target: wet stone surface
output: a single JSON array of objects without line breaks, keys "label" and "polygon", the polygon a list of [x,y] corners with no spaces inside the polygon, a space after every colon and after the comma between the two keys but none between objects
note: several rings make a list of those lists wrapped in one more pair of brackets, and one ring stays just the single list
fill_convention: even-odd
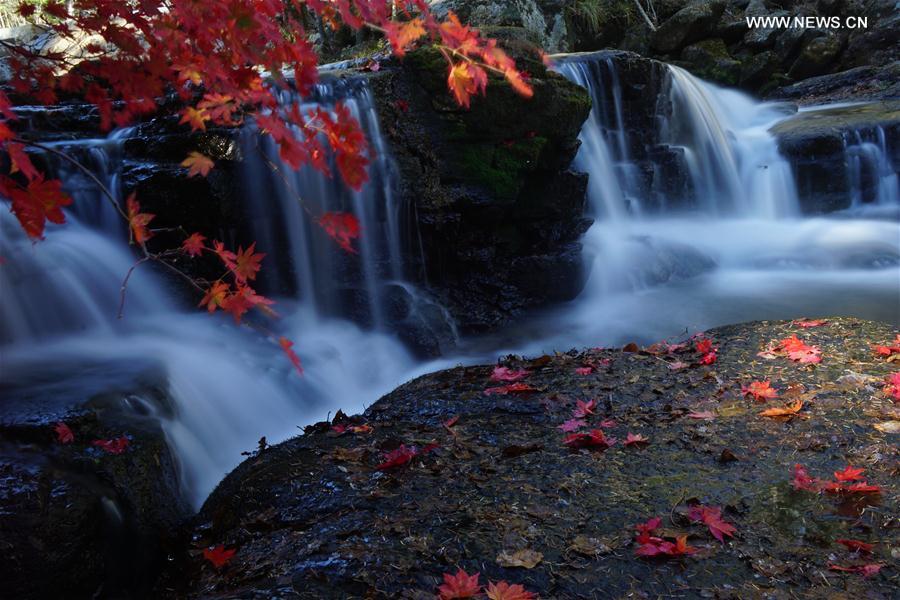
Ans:
[{"label": "wet stone surface", "polygon": [[[499,364],[531,372],[519,382],[535,389],[531,393],[486,394],[484,389],[511,384],[489,381],[494,366],[461,367],[421,377],[386,395],[361,416],[335,420],[343,426],[369,424],[373,431],[339,434],[326,423],[308,427],[306,434],[260,452],[233,471],[210,497],[196,522],[194,544],[159,588],[160,595],[202,597],[433,598],[444,572],[481,572],[482,582],[504,580],[521,584],[545,598],[896,598],[900,541],[897,435],[885,423],[900,421],[900,408],[885,391],[885,379],[900,365],[874,353],[871,344],[890,344],[897,332],[887,325],[851,319],[829,319],[827,324],[807,329],[788,322],[762,322],[718,328],[705,334],[718,349],[716,363],[701,366],[693,344],[671,353],[656,348],[596,349],[528,359],[509,357]],[[880,494],[831,494],[792,489],[793,468],[799,462],[813,478],[828,480],[849,464],[865,469],[864,478],[881,489]],[[687,557],[637,558],[634,526],[657,516],[663,520],[655,535],[670,539],[683,534],[697,552]],[[585,431],[597,428],[619,441],[605,450],[569,449],[559,425],[571,418],[578,400],[597,400]],[[822,350],[820,364],[757,356],[772,343],[793,335]],[[687,518],[690,505],[720,506],[724,520],[736,527],[735,536],[720,544],[703,525]],[[218,571],[202,558],[202,548],[219,543],[236,550],[235,556]],[[401,445],[415,446],[419,453],[404,465],[378,470],[385,454]],[[779,395],[761,403],[742,393],[742,385],[768,379]],[[762,410],[804,402],[797,416],[779,419],[760,416]],[[829,565],[849,566],[883,565],[873,576],[829,570]],[[851,552],[835,540],[856,539],[876,545],[871,554]],[[627,433],[642,434],[650,444],[624,446]],[[508,567],[510,557],[529,558],[528,566]]]}]

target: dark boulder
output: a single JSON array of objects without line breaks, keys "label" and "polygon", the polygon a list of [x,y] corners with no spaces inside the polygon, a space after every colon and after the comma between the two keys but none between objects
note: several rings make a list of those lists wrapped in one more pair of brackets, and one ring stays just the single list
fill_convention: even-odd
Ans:
[{"label": "dark boulder", "polygon": [[836,35],[830,32],[822,36],[813,38],[804,44],[797,58],[787,74],[794,79],[803,79],[828,72],[829,68],[838,56],[842,49],[842,40]]},{"label": "dark boulder", "polygon": [[[705,333],[719,349],[716,365],[704,368],[692,348],[666,355],[661,348],[573,351],[529,359],[508,356],[503,366],[531,371],[525,380],[535,391],[512,395],[486,395],[494,365],[461,367],[420,377],[385,396],[358,417],[337,417],[336,422],[369,423],[372,433],[336,435],[326,422],[307,427],[306,434],[270,448],[240,465],[215,489],[195,522],[192,558],[178,565],[172,587],[159,595],[182,598],[433,598],[444,573],[480,573],[480,585],[506,580],[549,598],[651,596],[677,585],[679,595],[691,598],[894,597],[896,564],[891,555],[900,538],[891,516],[898,511],[896,410],[883,385],[892,368],[888,361],[873,359],[871,343],[886,343],[897,334],[889,325],[849,319],[829,319],[826,325],[804,330],[788,322],[758,322],[719,328]],[[881,494],[816,493],[791,486],[799,462],[812,478],[827,480],[850,464],[864,468],[864,476]],[[697,552],[688,557],[639,558],[635,526],[658,516],[663,520],[656,534],[671,539],[682,534]],[[577,400],[598,399],[584,430],[597,429],[618,441],[608,448],[566,448],[560,424],[571,418]],[[765,361],[757,355],[773,342],[795,334],[822,349],[822,364],[801,366],[783,357]],[[718,508],[735,535],[718,540],[689,511],[698,504]],[[220,544],[236,552],[230,562],[218,572],[199,557],[200,548]],[[780,396],[763,404],[742,393],[742,385],[769,380]],[[406,464],[377,467],[402,444],[419,450]],[[876,544],[872,555],[863,557],[834,541],[850,538]],[[870,577],[830,570],[829,565],[851,568],[866,563],[883,565]],[[797,417],[766,418],[762,410],[800,403]],[[628,433],[643,435],[649,443],[624,446]],[[577,374],[576,367],[596,365],[589,375]]]},{"label": "dark boulder", "polygon": [[[65,370],[44,364],[39,371],[20,368],[3,376],[0,415],[0,543],[4,556],[0,569],[5,598],[141,597],[149,590],[171,551],[182,543],[179,526],[193,512],[181,494],[178,466],[165,441],[158,419],[172,414],[160,373],[153,364],[101,364],[74,362]],[[93,444],[94,440],[119,440],[126,445],[119,454],[108,452]],[[72,443],[60,443],[54,428],[62,422],[75,434]]]},{"label": "dark boulder", "polygon": [[707,38],[714,34],[717,25],[725,9],[725,0],[694,0],[662,23],[652,36],[651,44],[654,50],[663,53],[671,53],[693,42]]},{"label": "dark boulder", "polygon": [[694,74],[701,78],[727,85],[736,86],[741,78],[741,63],[731,57],[723,40],[716,38],[701,41],[686,47],[680,53],[680,62]]}]

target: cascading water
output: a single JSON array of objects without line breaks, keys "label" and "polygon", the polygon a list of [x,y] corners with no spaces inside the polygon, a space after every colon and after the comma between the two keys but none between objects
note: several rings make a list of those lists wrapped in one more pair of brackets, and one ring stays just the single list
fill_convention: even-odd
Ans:
[{"label": "cascading water", "polygon": [[[4,301],[0,310],[0,351],[6,372],[22,378],[62,365],[121,361],[154,363],[174,407],[158,414],[169,441],[181,461],[186,488],[195,506],[264,434],[271,443],[338,408],[356,412],[412,375],[454,363],[480,361],[501,351],[495,345],[432,364],[415,361],[396,336],[406,330],[452,329],[445,310],[403,279],[407,268],[401,257],[411,255],[404,224],[416,221],[392,197],[390,162],[367,87],[359,80],[324,82],[313,100],[327,106],[344,99],[362,124],[377,154],[368,186],[358,194],[314,172],[287,170],[251,129],[242,133],[243,185],[250,225],[247,235],[269,257],[263,271],[265,292],[277,297],[282,318],[272,327],[295,340],[307,374],[298,379],[273,343],[227,322],[180,305],[153,271],[142,266],[129,282],[124,320],[117,320],[120,284],[134,260],[123,224],[103,203],[92,180],[58,162],[55,168],[77,199],[66,226],[51,226],[46,241],[33,246],[8,214],[0,214],[0,254],[6,263],[0,271]],[[651,340],[740,320],[846,313],[895,321],[899,255],[896,221],[864,218],[852,210],[832,218],[800,218],[791,172],[767,129],[786,115],[782,109],[699,81],[674,66],[668,71],[656,145],[670,156],[682,156],[687,190],[676,195],[666,185],[662,165],[641,163],[625,125],[629,115],[613,60],[580,58],[562,61],[558,70],[590,91],[595,108],[582,131],[576,167],[590,174],[589,201],[595,223],[583,240],[591,274],[584,292],[572,303],[528,324],[533,339],[508,343],[504,350],[529,353],[578,345],[616,344],[626,339]],[[883,132],[847,138],[847,154],[856,205],[900,206]],[[118,195],[124,131],[105,139],[60,143],[74,149],[108,188]],[[353,212],[364,225],[358,259],[341,253],[298,204],[298,193],[314,215],[336,210]]]},{"label": "cascading water", "polygon": [[844,143],[848,179],[850,186],[851,208],[859,208],[866,204],[873,204],[880,207],[897,206],[900,202],[900,176],[894,170],[889,158],[886,133],[882,127],[877,127],[870,131],[856,131],[844,136]]},{"label": "cascading water", "polygon": [[[356,194],[320,174],[286,172],[298,192],[320,210],[353,210],[368,234],[362,243],[359,303],[350,310],[331,310],[343,298],[330,286],[339,257],[334,242],[320,234],[302,217],[296,200],[282,193],[275,204],[266,204],[266,194],[251,194],[247,203],[252,212],[258,250],[276,256],[286,242],[289,259],[267,284],[279,297],[280,320],[271,326],[298,342],[296,348],[306,366],[306,377],[298,378],[275,345],[223,319],[199,314],[170,295],[162,281],[147,265],[138,269],[128,282],[124,319],[118,320],[121,282],[136,259],[127,245],[127,231],[90,176],[47,157],[76,200],[64,226],[51,226],[45,241],[32,245],[8,213],[0,214],[0,255],[8,262],[0,271],[4,300],[0,309],[0,348],[8,385],[58,366],[125,361],[156,364],[173,405],[171,414],[159,410],[158,418],[181,465],[185,491],[197,507],[222,477],[242,459],[241,452],[253,449],[261,435],[273,442],[297,433],[297,428],[340,408],[354,413],[413,374],[417,365],[402,344],[386,331],[365,329],[338,316],[362,310],[377,324],[383,311],[388,281],[423,307],[428,301],[402,282],[399,241],[400,216],[391,202],[388,160],[367,87],[357,84],[351,88],[320,88],[320,99],[327,103],[345,95],[379,156],[369,171],[372,180],[364,191]],[[114,194],[118,196],[123,142],[129,132],[118,131],[108,138],[57,143],[57,147],[75,155]],[[249,186],[273,182],[258,171],[260,164],[252,158],[247,163]],[[245,132],[245,152],[252,157],[249,145],[256,133]]]},{"label": "cascading water", "polygon": [[[650,340],[742,320],[794,318],[807,314],[848,314],[897,322],[896,298],[900,252],[896,221],[854,218],[801,218],[790,164],[780,155],[770,127],[790,114],[781,105],[756,102],[742,93],[713,86],[676,67],[668,67],[660,108],[658,146],[681,151],[691,190],[677,203],[654,200],[672,194],[655,179],[636,183],[619,138],[630,107],[624,105],[607,56],[575,55],[561,59],[558,72],[589,90],[594,108],[581,134],[582,145],[574,166],[590,174],[589,203],[595,222],[584,238],[589,277],[583,294],[570,305],[545,317],[544,329],[555,331],[548,338],[516,349],[528,351],[581,344],[616,343],[629,338]],[[848,152],[866,156],[863,164],[875,164],[885,183],[878,189],[891,190],[893,171],[871,140],[849,145]],[[879,191],[883,203],[897,203],[896,194]]]}]

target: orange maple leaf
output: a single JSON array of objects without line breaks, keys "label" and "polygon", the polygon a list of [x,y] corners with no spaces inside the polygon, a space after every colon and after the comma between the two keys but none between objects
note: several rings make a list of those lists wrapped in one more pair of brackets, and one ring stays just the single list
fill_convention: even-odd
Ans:
[{"label": "orange maple leaf", "polygon": [[147,225],[155,216],[154,214],[144,213],[140,212],[140,206],[136,199],[136,194],[132,193],[127,200],[127,205],[128,219],[135,243],[139,244],[143,244],[152,237],[153,233],[147,229]]},{"label": "orange maple leaf", "polygon": [[521,584],[510,584],[505,581],[501,581],[496,584],[490,581],[485,591],[486,591],[486,597],[490,600],[534,600],[538,597],[532,592],[527,591]]},{"label": "orange maple leaf", "polygon": [[181,124],[190,124],[192,132],[197,130],[206,131],[205,121],[210,120],[205,109],[199,109],[192,107],[188,107],[183,110],[182,117],[179,122]]},{"label": "orange maple leaf", "polygon": [[761,416],[770,417],[788,417],[797,415],[802,408],[804,404],[802,400],[798,400],[787,407],[778,408],[778,407],[765,410],[759,413]]},{"label": "orange maple leaf", "polygon": [[200,256],[205,248],[204,243],[206,237],[199,233],[195,232],[183,241],[182,248],[190,257]]},{"label": "orange maple leaf", "polygon": [[236,278],[239,283],[245,283],[249,280],[254,280],[261,267],[260,262],[267,255],[264,253],[254,253],[255,247],[255,241],[245,250],[241,247],[239,247],[232,270]]},{"label": "orange maple leaf", "polygon": [[417,17],[409,21],[399,24],[392,21],[387,22],[384,27],[386,36],[392,47],[394,54],[401,58],[405,55],[405,51],[408,46],[426,34],[422,19]]},{"label": "orange maple leaf", "polygon": [[209,172],[214,166],[214,161],[200,152],[192,151],[185,160],[184,160],[179,164],[188,169],[188,177],[192,177],[198,175],[207,176]]},{"label": "orange maple leaf", "polygon": [[456,100],[459,105],[468,108],[470,105],[470,97],[474,94],[484,92],[487,82],[487,76],[485,72],[482,68],[465,61],[461,61],[451,66],[447,81],[449,90],[452,92]]},{"label": "orange maple leaf", "polygon": [[212,313],[218,308],[222,306],[223,302],[230,291],[230,286],[226,283],[220,280],[218,280],[209,287],[198,306],[206,306],[208,312]]}]

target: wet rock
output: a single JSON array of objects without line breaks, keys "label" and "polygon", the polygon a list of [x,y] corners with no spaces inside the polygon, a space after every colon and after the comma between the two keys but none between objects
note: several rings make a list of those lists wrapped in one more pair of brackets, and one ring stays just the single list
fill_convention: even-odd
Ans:
[{"label": "wet rock", "polygon": [[[897,513],[896,463],[900,457],[894,436],[875,427],[896,410],[881,388],[893,365],[873,355],[870,344],[892,340],[897,331],[885,324],[838,318],[810,330],[785,322],[757,322],[719,328],[705,334],[718,349],[715,365],[698,366],[700,355],[689,348],[667,354],[658,348],[576,351],[533,358],[507,357],[502,365],[530,371],[524,381],[535,391],[514,395],[485,395],[494,365],[461,367],[424,376],[395,389],[353,420],[374,427],[370,434],[336,436],[324,423],[243,463],[227,476],[205,504],[195,523],[192,556],[174,567],[173,585],[158,595],[168,597],[432,598],[446,572],[480,573],[480,582],[507,580],[547,598],[648,596],[676,582],[685,597],[754,598],[851,596],[881,598],[893,597],[895,564],[889,552],[900,543],[900,531],[884,516]],[[804,465],[811,477],[829,479],[848,464],[864,466],[866,480],[883,491],[876,495],[816,493],[793,489],[791,482],[796,463]],[[662,536],[685,535],[698,552],[690,557],[648,560],[635,557],[634,526],[656,516],[663,518]],[[600,400],[587,425],[621,440],[606,450],[573,450],[565,447],[559,425],[571,417],[577,398]],[[757,356],[774,341],[793,335],[822,349],[822,362],[814,366]],[[737,530],[721,543],[688,516],[690,505],[721,507],[723,519]],[[209,544],[222,544],[237,551],[225,569],[214,571],[196,554]],[[764,405],[741,393],[742,385],[768,379],[780,395]],[[379,470],[384,454],[404,444],[421,450],[406,465]],[[864,563],[884,564],[872,578],[829,571],[828,564],[851,566]],[[799,416],[781,420],[760,416],[764,409],[802,401]],[[878,544],[865,559],[834,543],[844,537]],[[624,447],[620,441],[630,432],[644,435],[650,444]],[[588,376],[574,370],[589,363],[597,366]],[[710,412],[708,421],[689,415]]]},{"label": "wet rock", "polygon": [[[383,132],[390,138],[392,152],[399,171],[400,197],[415,213],[422,255],[412,256],[410,272],[419,274],[419,283],[451,311],[463,333],[493,328],[527,309],[558,300],[564,289],[568,299],[578,293],[571,285],[543,289],[534,285],[529,269],[516,268],[515,264],[554,265],[563,274],[572,274],[572,245],[586,228],[582,214],[585,200],[586,176],[567,170],[578,146],[577,136],[591,106],[586,91],[545,68],[536,58],[531,44],[507,30],[504,42],[530,74],[535,96],[525,101],[501,81],[492,79],[486,96],[473,98],[471,110],[460,110],[446,91],[445,63],[438,53],[425,49],[411,54],[401,63],[381,70],[371,81],[378,103]],[[397,99],[403,100],[403,110],[397,108]]]},{"label": "wet rock", "polygon": [[733,86],[738,84],[741,73],[741,63],[731,57],[723,40],[717,38],[702,41],[682,49],[680,59],[692,73],[702,78],[723,84]]},{"label": "wet rock", "polygon": [[803,104],[820,104],[831,102],[889,99],[900,97],[900,60],[884,65],[862,66],[831,74],[811,78],[771,90],[769,94],[769,98],[795,100]]},{"label": "wet rock", "polygon": [[[772,130],[777,138],[780,150],[791,162],[798,187],[801,205],[805,212],[817,213],[834,211],[849,206],[851,181],[848,169],[848,145],[852,145],[857,137],[877,140],[880,129],[893,153],[887,157],[896,172],[900,172],[900,154],[896,140],[900,140],[900,101],[893,100],[853,106],[802,112],[791,118],[777,124]],[[878,184],[873,180],[862,184],[861,194],[865,198],[871,198],[872,192],[866,190]]]},{"label": "wet rock", "polygon": [[775,52],[769,51],[764,51],[744,61],[741,66],[740,73],[740,86],[746,89],[757,89],[766,83],[775,72],[779,65],[778,57]]},{"label": "wet rock", "polygon": [[788,75],[795,79],[803,79],[825,73],[837,57],[842,48],[842,42],[837,35],[829,33],[806,42],[799,55],[791,67]]},{"label": "wet rock", "polygon": [[[158,370],[151,364],[75,364],[65,369],[43,365],[41,371],[18,370],[4,375],[0,413],[0,546],[5,554],[0,569],[5,595],[17,598],[80,597],[136,597],[146,592],[165,561],[166,553],[181,543],[179,525],[192,511],[181,495],[178,467],[166,443],[157,418],[171,412]],[[118,439],[126,438],[127,445],[120,454],[107,452],[92,444],[93,440]],[[74,434],[73,442],[59,443],[54,427],[63,421]]]},{"label": "wet rock", "polygon": [[656,50],[663,53],[673,52],[693,42],[709,37],[714,31],[717,24],[725,9],[725,0],[715,0],[709,1],[695,0],[677,12],[668,19],[653,33],[651,45]]}]

